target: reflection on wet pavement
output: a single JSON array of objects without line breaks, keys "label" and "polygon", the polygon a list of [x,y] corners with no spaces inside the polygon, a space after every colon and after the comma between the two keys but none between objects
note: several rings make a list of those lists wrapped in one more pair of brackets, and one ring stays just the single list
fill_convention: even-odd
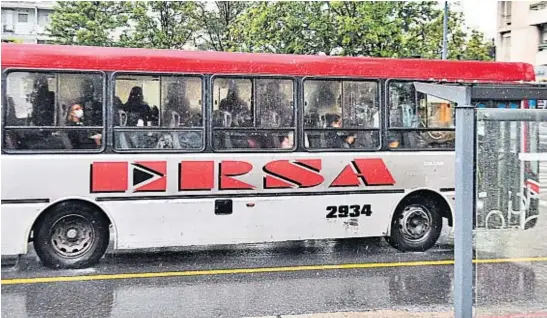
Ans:
[{"label": "reflection on wet pavement", "polygon": [[[111,280],[2,286],[2,315],[6,317],[191,317],[232,317],[343,311],[364,311],[376,309],[401,309],[415,311],[448,311],[452,309],[453,266],[448,265],[361,269],[323,270],[255,274]],[[319,264],[382,263],[452,259],[452,251],[449,246],[439,246],[425,253],[400,253],[391,249],[381,240],[358,240],[324,241],[188,249],[145,254],[133,253],[109,255],[97,268],[76,274],[72,271],[51,271],[43,268],[33,260],[28,261],[22,270],[2,273],[4,279],[12,277],[35,277],[108,273],[154,272],[226,268],[246,268]],[[539,308],[546,307],[547,289],[540,287],[547,285],[545,275],[545,263],[520,263],[478,264],[476,274],[480,283],[477,288],[477,302],[484,308],[506,307],[511,304],[517,308]]]}]

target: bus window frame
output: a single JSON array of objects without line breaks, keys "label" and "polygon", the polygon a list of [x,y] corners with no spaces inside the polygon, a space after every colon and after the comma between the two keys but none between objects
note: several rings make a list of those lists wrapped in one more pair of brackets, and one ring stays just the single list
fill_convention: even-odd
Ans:
[{"label": "bus window frame", "polygon": [[[1,142],[2,148],[2,153],[13,155],[46,154],[98,154],[106,152],[109,139],[107,135],[108,128],[107,113],[108,92],[107,87],[108,82],[107,77],[107,72],[101,70],[85,69],[77,70],[73,69],[43,68],[26,68],[10,67],[2,70],[2,104],[7,106],[7,87],[9,74],[21,72],[28,73],[59,74],[94,74],[102,76],[102,126],[87,126],[91,129],[100,128],[102,133],[101,147],[96,149],[58,149],[50,150],[46,149],[34,150],[19,150],[7,149],[5,146],[5,131],[10,129],[19,130],[29,129],[30,130],[37,130],[44,129],[50,131],[67,131],[76,129],[62,126],[6,126],[6,120],[7,112],[3,111],[1,118],[1,124],[2,138]],[[58,108],[58,94],[55,94],[55,107]],[[83,130],[87,127],[79,128],[77,130]]]},{"label": "bus window frame", "polygon": [[[287,75],[264,74],[228,73],[230,74],[218,73],[210,76],[208,90],[209,94],[208,107],[208,112],[209,144],[206,146],[214,153],[291,153],[296,152],[299,146],[298,138],[299,126],[298,110],[299,106],[298,97],[298,83],[299,77]],[[231,128],[213,128],[213,117],[214,99],[213,95],[215,79],[219,78],[250,80],[252,85],[251,104],[248,106],[253,106],[253,121],[256,121],[256,90],[255,80],[265,79],[276,80],[292,80],[293,118],[294,126],[287,128],[265,128],[245,127],[241,128],[235,127]],[[287,131],[293,132],[293,147],[284,149],[282,148],[244,148],[222,149],[215,149],[213,142],[214,134],[214,130],[229,131],[250,131],[259,132],[278,131],[282,132]]]},{"label": "bus window frame", "polygon": [[[195,73],[165,72],[129,71],[116,71],[111,73],[110,82],[111,86],[109,94],[108,120],[111,131],[110,137],[112,141],[110,145],[112,152],[123,154],[138,154],[145,153],[149,154],[178,153],[201,153],[205,151],[207,147],[207,135],[206,130],[209,119],[206,114],[206,99],[205,82],[207,77],[205,74]],[[202,126],[197,127],[174,128],[154,126],[132,127],[124,128],[127,126],[114,126],[114,99],[116,96],[116,80],[118,76],[123,76],[125,75],[131,76],[158,77],[166,77],[199,78],[201,83],[201,104]],[[187,132],[200,131],[202,134],[202,143],[200,149],[168,149],[146,148],[138,148],[124,149],[116,148],[115,139],[115,133],[118,132],[129,132],[142,131],[151,132],[155,131],[164,132],[180,132],[189,131]],[[160,104],[161,102],[161,80],[160,82]],[[161,103],[159,111],[161,116]]]},{"label": "bus window frame", "polygon": [[[343,153],[347,152],[366,153],[377,152],[382,150],[384,142],[384,123],[385,119],[383,107],[384,101],[382,91],[383,87],[382,83],[382,79],[378,78],[356,77],[334,76],[322,77],[324,76],[307,76],[302,78],[301,83],[301,92],[300,101],[302,106],[301,113],[301,124],[299,128],[301,129],[301,151],[313,153],[329,152]],[[305,82],[309,80],[312,81],[319,81],[323,80],[327,81],[354,82],[373,82],[377,84],[377,88],[376,95],[378,103],[379,119],[379,128],[339,128],[310,128],[306,129],[304,126],[305,108]],[[310,148],[305,146],[305,136],[306,130],[315,131],[357,131],[361,132],[374,131],[378,131],[378,136],[379,142],[377,147],[373,148],[349,148]]]},{"label": "bus window frame", "polygon": [[[425,152],[429,151],[442,152],[454,152],[456,148],[390,148],[387,141],[389,137],[389,132],[410,132],[417,131],[421,132],[434,131],[434,132],[451,131],[455,132],[455,124],[453,128],[416,128],[390,127],[390,112],[391,108],[390,101],[390,83],[395,82],[401,82],[405,83],[410,82],[417,82],[435,84],[440,84],[444,85],[448,84],[453,85],[464,85],[468,83],[464,82],[460,82],[439,80],[432,79],[426,80],[419,80],[404,78],[390,78],[385,81],[384,87],[385,86],[384,92],[385,96],[385,134],[386,142],[384,150],[398,152]],[[449,101],[455,105],[452,107],[456,107],[456,102]],[[455,121],[455,112],[454,114],[454,123]]]}]

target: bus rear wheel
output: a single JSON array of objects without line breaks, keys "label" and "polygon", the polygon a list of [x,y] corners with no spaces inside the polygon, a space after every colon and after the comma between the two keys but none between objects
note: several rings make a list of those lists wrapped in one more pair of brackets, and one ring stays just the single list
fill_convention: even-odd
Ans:
[{"label": "bus rear wheel", "polygon": [[40,219],[35,228],[34,235],[34,246],[37,254],[44,265],[53,269],[83,268],[95,265],[105,253],[109,243],[109,222],[102,212],[90,205],[72,202],[62,202],[55,206]]},{"label": "bus rear wheel", "polygon": [[434,246],[440,236],[442,228],[442,214],[439,207],[429,200],[421,196],[408,197],[394,214],[391,225],[391,236],[386,239],[390,245],[399,250],[405,252],[409,251],[414,252],[427,250]]}]

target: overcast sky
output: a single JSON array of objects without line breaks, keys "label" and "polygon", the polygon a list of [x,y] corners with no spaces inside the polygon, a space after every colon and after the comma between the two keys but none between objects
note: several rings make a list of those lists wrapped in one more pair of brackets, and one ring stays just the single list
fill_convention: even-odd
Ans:
[{"label": "overcast sky", "polygon": [[[496,31],[496,20],[497,0],[461,0],[459,2],[464,14],[467,27],[475,28],[483,32],[487,38],[491,38],[495,37]],[[439,1],[440,5],[444,5],[444,1]],[[448,1],[450,3],[455,1]]]}]

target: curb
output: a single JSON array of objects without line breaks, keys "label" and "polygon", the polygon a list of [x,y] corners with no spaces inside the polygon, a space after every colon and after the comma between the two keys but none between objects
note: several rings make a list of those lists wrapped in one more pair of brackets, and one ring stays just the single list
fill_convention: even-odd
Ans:
[{"label": "curb", "polygon": [[[454,317],[454,312],[412,312],[404,311],[382,310],[377,311],[359,312],[347,312],[325,313],[294,315],[284,315],[255,317],[245,317],[248,318],[374,318],[442,318],[450,318]],[[541,312],[516,314],[500,314],[496,315],[488,314],[475,313],[473,314],[483,318],[547,318],[547,312]]]}]

